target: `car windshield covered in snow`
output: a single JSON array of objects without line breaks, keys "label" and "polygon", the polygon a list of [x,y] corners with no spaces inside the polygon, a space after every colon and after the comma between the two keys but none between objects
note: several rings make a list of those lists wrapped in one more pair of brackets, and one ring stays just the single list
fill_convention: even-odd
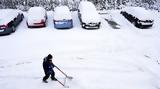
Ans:
[{"label": "car windshield covered in snow", "polygon": [[54,16],[54,20],[62,20],[67,19],[65,20],[70,19],[68,20],[72,19],[70,10],[69,9],[67,6],[59,6],[55,8]]},{"label": "car windshield covered in snow", "polygon": [[46,21],[47,17],[46,10],[42,7],[31,7],[28,12],[28,14],[27,23],[28,27],[45,27],[46,25]]}]

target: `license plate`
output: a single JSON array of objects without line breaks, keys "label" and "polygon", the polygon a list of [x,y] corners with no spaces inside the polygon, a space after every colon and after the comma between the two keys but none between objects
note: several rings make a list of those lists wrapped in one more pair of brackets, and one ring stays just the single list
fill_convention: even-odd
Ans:
[{"label": "license plate", "polygon": [[95,26],[97,24],[90,24],[90,26]]},{"label": "license plate", "polygon": [[56,24],[65,24],[65,22],[56,22]]}]

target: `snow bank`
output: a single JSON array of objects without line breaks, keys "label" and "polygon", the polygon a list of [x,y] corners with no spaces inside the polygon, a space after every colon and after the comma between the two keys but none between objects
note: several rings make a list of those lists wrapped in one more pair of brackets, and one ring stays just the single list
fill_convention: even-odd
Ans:
[{"label": "snow bank", "polygon": [[17,17],[17,16],[20,11],[12,9],[1,9],[0,12],[1,13],[0,16],[0,25],[6,25],[16,17]]},{"label": "snow bank", "polygon": [[140,7],[127,7],[123,9],[122,10],[122,11],[126,11],[127,13],[131,14],[136,17],[140,19],[141,20],[153,20],[151,13],[144,8]]},{"label": "snow bank", "polygon": [[59,6],[55,8],[54,16],[54,20],[62,20],[67,19],[68,20],[72,19],[71,13],[68,7],[66,6]]}]

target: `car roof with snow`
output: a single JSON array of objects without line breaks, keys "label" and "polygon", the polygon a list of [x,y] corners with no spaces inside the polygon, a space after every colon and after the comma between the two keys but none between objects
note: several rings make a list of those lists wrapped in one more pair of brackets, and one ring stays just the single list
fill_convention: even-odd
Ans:
[{"label": "car roof with snow", "polygon": [[151,13],[144,8],[140,7],[124,7],[126,8],[122,9],[122,11],[125,11],[130,14],[136,17],[141,20],[153,20],[152,16],[151,18]]},{"label": "car roof with snow", "polygon": [[54,20],[61,20],[68,19],[68,20],[72,19],[71,13],[68,7],[66,6],[58,6],[55,8],[54,15]]},{"label": "car roof with snow", "polygon": [[42,7],[31,7],[28,12],[37,12],[44,11],[46,10]]},{"label": "car roof with snow", "polygon": [[83,11],[87,12],[90,11],[88,12],[93,12],[93,13],[97,12],[95,7],[94,4],[88,1],[81,1],[79,5],[79,9],[80,9],[82,13]]},{"label": "car roof with snow", "polygon": [[82,16],[82,20],[87,23],[92,22],[100,22],[100,17],[96,9],[96,8],[92,2],[86,1],[81,1],[78,8],[79,8],[80,12]]},{"label": "car roof with snow", "polygon": [[45,16],[46,12],[46,10],[42,7],[31,7],[28,11],[28,17],[31,18],[43,18]]},{"label": "car roof with snow", "polygon": [[16,17],[17,17],[19,13],[23,13],[19,11],[21,10],[9,9],[0,9],[0,14],[1,12],[0,17],[0,25],[6,25]]}]

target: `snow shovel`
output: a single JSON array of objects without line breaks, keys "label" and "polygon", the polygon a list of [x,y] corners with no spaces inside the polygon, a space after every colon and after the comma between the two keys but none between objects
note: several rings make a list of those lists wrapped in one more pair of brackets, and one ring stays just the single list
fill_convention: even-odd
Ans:
[{"label": "snow shovel", "polygon": [[63,84],[62,82],[57,79],[57,83],[58,81],[64,88],[68,88],[70,87],[64,84],[66,83]]},{"label": "snow shovel", "polygon": [[60,72],[66,76],[66,78],[71,79],[73,79],[73,77],[69,76],[66,74],[56,66],[55,66]]}]

